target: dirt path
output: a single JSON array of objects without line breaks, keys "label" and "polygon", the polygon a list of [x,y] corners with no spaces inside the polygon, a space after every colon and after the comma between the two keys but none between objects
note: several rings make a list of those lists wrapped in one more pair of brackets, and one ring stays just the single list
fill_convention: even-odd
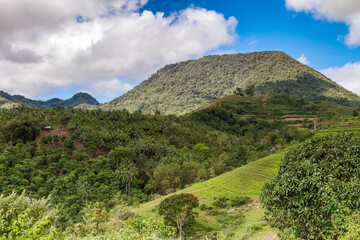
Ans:
[{"label": "dirt path", "polygon": [[191,191],[185,193],[189,193],[190,194],[205,190],[206,190],[213,187],[213,186],[207,183],[206,183],[208,186],[204,188]]},{"label": "dirt path", "polygon": [[269,235],[264,236],[263,240],[278,240],[279,238],[278,239],[275,232],[272,232],[268,234]]}]

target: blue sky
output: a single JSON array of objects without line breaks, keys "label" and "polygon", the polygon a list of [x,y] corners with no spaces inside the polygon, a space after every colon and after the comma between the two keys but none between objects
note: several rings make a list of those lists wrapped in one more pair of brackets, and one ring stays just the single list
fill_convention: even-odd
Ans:
[{"label": "blue sky", "polygon": [[155,11],[159,11],[169,14],[174,11],[178,11],[193,6],[216,11],[224,14],[226,18],[233,16],[239,21],[236,31],[239,37],[234,45],[221,47],[220,49],[238,52],[246,52],[270,50],[276,50],[283,51],[296,59],[303,54],[308,58],[311,68],[320,69],[343,65],[349,62],[355,62],[360,60],[360,48],[350,48],[345,45],[343,41],[344,36],[348,34],[348,26],[344,23],[337,23],[324,20],[317,20],[312,17],[310,13],[298,12],[287,9],[283,0],[199,0],[167,1],[149,0],[144,9]]},{"label": "blue sky", "polygon": [[7,24],[0,24],[0,90],[33,98],[45,100],[53,97],[68,98],[79,91],[88,92],[102,102],[110,101],[131,89],[164,65],[210,54],[237,53],[272,50],[282,51],[319,71],[353,92],[360,94],[360,0],[335,1],[329,0],[198,0],[165,1],[153,0],[76,0],[55,0],[51,1],[33,0],[19,5],[12,1],[4,1],[0,3],[0,21]]}]

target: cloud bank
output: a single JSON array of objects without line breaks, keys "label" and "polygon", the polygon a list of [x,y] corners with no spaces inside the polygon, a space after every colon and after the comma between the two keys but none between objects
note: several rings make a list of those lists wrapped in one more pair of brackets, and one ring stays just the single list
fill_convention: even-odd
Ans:
[{"label": "cloud bank", "polygon": [[49,93],[68,86],[78,86],[80,90],[86,90],[100,98],[106,96],[116,97],[125,91],[131,88],[134,83],[147,77],[165,64],[200,56],[223,45],[232,44],[236,39],[235,29],[238,21],[233,17],[227,19],[220,13],[199,8],[190,8],[174,13],[166,18],[163,13],[156,13],[141,10],[148,0],[53,0],[49,1],[37,0],[0,0],[0,89],[8,92],[22,94],[28,97]]},{"label": "cloud bank", "polygon": [[350,47],[355,47],[360,46],[360,0],[286,0],[286,7],[289,9],[294,10],[298,12],[308,12],[312,13],[315,18],[320,19],[325,19],[330,21],[341,22],[346,23],[349,27],[349,34],[345,38],[345,43]]},{"label": "cloud bank", "polygon": [[357,63],[348,63],[343,66],[339,67],[335,67],[322,70],[321,71],[322,73],[339,84],[347,89],[349,89],[353,92],[359,95],[360,95],[360,62],[355,62]]}]

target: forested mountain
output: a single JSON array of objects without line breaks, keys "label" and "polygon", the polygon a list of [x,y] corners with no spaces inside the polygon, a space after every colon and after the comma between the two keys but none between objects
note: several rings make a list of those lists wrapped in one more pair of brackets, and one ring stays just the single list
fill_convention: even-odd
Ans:
[{"label": "forested mountain", "polygon": [[80,105],[80,104],[99,105],[99,102],[89,94],[80,92],[76,94],[72,97],[70,99],[64,100],[58,98],[54,98],[46,101],[36,100],[29,99],[23,96],[19,95],[11,95],[3,91],[0,91],[0,106],[4,108],[10,107],[16,105],[23,105],[43,109],[47,109],[52,108],[56,106],[73,107]]},{"label": "forested mountain", "polygon": [[216,99],[232,94],[237,87],[244,88],[254,84],[257,93],[263,92],[274,93],[288,92],[293,96],[313,101],[322,100],[328,100],[350,106],[360,106],[360,97],[345,89],[315,70],[301,63],[282,52],[269,51],[267,52],[259,52],[218,56],[207,56],[199,59],[168,65],[161,69],[132,90],[116,99],[104,105],[103,109],[121,109],[125,108],[132,112],[138,110],[148,113],[160,112],[166,114],[184,114],[212,102]]}]

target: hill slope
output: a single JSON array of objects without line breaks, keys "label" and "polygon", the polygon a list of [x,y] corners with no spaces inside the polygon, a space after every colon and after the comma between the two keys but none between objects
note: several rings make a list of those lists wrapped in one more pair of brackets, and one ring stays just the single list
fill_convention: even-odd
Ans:
[{"label": "hill slope", "polygon": [[19,105],[23,104],[27,106],[34,107],[42,109],[48,109],[54,107],[58,105],[66,107],[74,107],[80,105],[80,104],[99,105],[99,102],[89,94],[80,92],[76,94],[72,97],[70,99],[64,100],[58,98],[54,98],[46,101],[36,100],[29,99],[23,96],[19,95],[11,95],[5,92],[0,91],[0,106],[4,108],[15,105]]},{"label": "hill slope", "polygon": [[277,93],[289,90],[291,95],[315,101],[320,100],[328,100],[350,106],[360,106],[360,97],[340,86],[320,73],[290,57],[282,52],[268,51],[270,52],[259,52],[218,56],[209,56],[199,59],[168,65],[161,69],[132,90],[116,99],[104,105],[104,109],[120,109],[125,108],[131,111],[141,110],[146,113],[152,113],[158,110],[165,114],[183,114],[210,103],[219,98],[232,94],[236,87],[245,87],[254,84],[258,92],[264,91]]},{"label": "hill slope", "polygon": [[[282,131],[280,127],[283,124],[290,126],[307,128],[316,124],[317,127],[330,124],[337,121],[338,117],[351,117],[354,110],[353,108],[337,104],[333,102],[325,101],[312,102],[285,94],[277,94],[273,93],[271,94],[252,96],[246,96],[232,95],[221,98],[187,115],[218,130],[226,132],[242,134],[252,130],[259,124],[264,121],[276,122],[274,129]],[[252,133],[257,134],[263,130],[262,126]]]},{"label": "hill slope", "polygon": [[[245,213],[245,219],[239,226],[235,226],[236,224],[231,224],[224,229],[224,225],[219,220],[220,216],[212,214],[205,210],[198,209],[196,219],[197,223],[193,230],[198,236],[210,235],[216,232],[233,232],[233,237],[225,239],[242,239],[252,225],[259,225],[264,214],[263,210],[259,205],[257,200],[260,192],[266,181],[273,179],[277,173],[280,162],[286,151],[283,151],[258,160],[209,180],[201,183],[195,184],[188,188],[182,190],[176,193],[191,193],[198,197],[201,205],[204,204],[208,206],[213,202],[214,197],[221,195],[231,197],[242,195],[250,196],[254,200]],[[156,217],[156,212],[154,208],[159,205],[161,201],[168,197],[169,195],[141,205],[134,210],[135,213],[146,217]],[[263,236],[270,234],[274,235],[270,228],[265,226],[261,231],[260,236],[250,239],[267,239]]]}]

